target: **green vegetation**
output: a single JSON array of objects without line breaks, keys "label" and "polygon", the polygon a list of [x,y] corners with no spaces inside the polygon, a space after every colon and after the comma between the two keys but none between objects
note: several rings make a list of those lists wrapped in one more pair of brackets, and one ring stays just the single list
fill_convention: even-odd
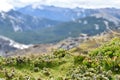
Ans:
[{"label": "green vegetation", "polygon": [[53,52],[52,54],[48,54],[40,56],[32,55],[26,57],[22,57],[18,56],[19,57],[14,57],[4,58],[0,57],[0,78],[2,78],[4,80],[120,80],[120,38],[115,38],[110,41],[95,49],[95,48],[90,51],[86,54],[83,53],[75,54],[77,52],[73,51],[72,52],[70,51],[62,50],[62,49],[54,51]]},{"label": "green vegetation", "polygon": [[[0,35],[2,35],[12,39],[16,41],[17,42],[23,43],[26,44],[32,44],[43,43],[41,44],[46,43],[55,43],[60,41],[69,37],[77,37],[82,33],[88,34],[90,35],[94,35],[99,34],[107,30],[106,27],[107,27],[104,21],[108,22],[108,26],[109,25],[111,29],[115,29],[115,25],[116,26],[113,22],[111,22],[108,20],[102,18],[90,17],[85,17],[87,18],[78,19],[74,21],[64,22],[60,24],[57,23],[60,23],[59,22],[47,20],[46,19],[38,21],[40,22],[40,23],[28,22],[30,21],[29,20],[33,20],[28,18],[27,19],[29,21],[24,22],[25,23],[23,29],[23,31],[14,32],[12,28],[12,26],[9,21],[6,20],[4,25],[0,25]],[[49,24],[49,23],[56,24],[58,25],[53,26],[55,27],[44,27],[41,23],[45,23],[45,22]],[[31,30],[28,30],[27,27],[24,27],[28,24],[31,28]],[[96,29],[96,24],[99,28],[100,29]],[[7,23],[9,24],[6,24]]]}]

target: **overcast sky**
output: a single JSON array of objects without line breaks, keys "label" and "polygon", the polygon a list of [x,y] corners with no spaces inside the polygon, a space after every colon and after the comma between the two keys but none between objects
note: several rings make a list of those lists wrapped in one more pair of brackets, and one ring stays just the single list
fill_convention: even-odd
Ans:
[{"label": "overcast sky", "polygon": [[30,4],[37,5],[41,4],[42,5],[53,5],[61,7],[66,7],[73,8],[77,7],[86,8],[98,8],[113,7],[120,8],[120,0],[0,0],[0,12],[2,10],[7,11],[15,7],[22,7]]}]

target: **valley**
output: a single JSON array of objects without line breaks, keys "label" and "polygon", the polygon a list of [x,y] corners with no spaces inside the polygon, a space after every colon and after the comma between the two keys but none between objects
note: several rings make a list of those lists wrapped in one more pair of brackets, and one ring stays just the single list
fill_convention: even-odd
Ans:
[{"label": "valley", "polygon": [[60,7],[51,5],[34,5],[30,4],[28,5],[11,9],[8,11],[0,11],[0,80],[120,80],[120,9],[111,7],[99,8],[91,9],[93,8],[79,8],[81,7],[72,8]]},{"label": "valley", "polygon": [[[17,42],[25,44],[33,44],[52,43],[56,43],[69,37],[76,37],[80,34],[82,33],[90,35],[96,35],[108,30],[109,28],[115,30],[119,29],[120,23],[120,19],[119,14],[120,10],[118,9],[112,8],[94,9],[74,8],[76,9],[63,8],[52,6],[43,6],[42,5],[43,9],[39,8],[32,8],[31,5],[20,9],[11,10],[7,12],[1,12],[0,15],[0,35],[2,35],[12,39],[16,41]],[[57,18],[58,16],[58,19],[54,19],[52,18]],[[68,13],[70,14],[65,14]],[[62,19],[59,19],[60,18]],[[66,19],[68,20],[65,20]]]}]

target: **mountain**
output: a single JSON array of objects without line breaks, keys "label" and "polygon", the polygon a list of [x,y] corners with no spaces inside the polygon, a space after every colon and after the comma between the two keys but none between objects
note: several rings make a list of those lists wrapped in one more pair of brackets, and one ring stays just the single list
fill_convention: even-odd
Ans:
[{"label": "mountain", "polygon": [[77,7],[72,9],[68,8],[63,8],[54,6],[38,5],[29,5],[27,6],[26,6],[22,8],[16,9],[18,11],[24,14],[28,14],[32,16],[42,17],[45,18],[53,20],[64,21],[69,21],[74,20],[78,18],[82,18],[92,15],[90,14],[101,13],[106,13],[116,17],[120,18],[120,14],[118,13],[120,13],[120,9],[112,8],[105,8],[95,9],[91,9],[79,8]]},{"label": "mountain", "polygon": [[43,18],[31,16],[22,14],[22,13],[12,10],[6,13],[4,12],[0,13],[0,28],[3,28],[4,25],[7,29],[7,27],[11,28],[12,32],[14,29],[15,32],[19,31],[23,31],[32,30],[41,29],[45,27],[51,27],[57,24],[59,22],[51,20]]},{"label": "mountain", "polygon": [[8,54],[6,53],[11,52],[17,50],[19,50],[24,49],[29,47],[29,46],[18,43],[6,37],[2,36],[0,36],[0,56],[7,56]]},{"label": "mountain", "polygon": [[101,9],[95,9],[100,13],[105,13],[111,15],[120,19],[120,15],[119,12],[120,14],[120,9],[112,8],[103,8]]},{"label": "mountain", "polygon": [[[79,18],[74,20],[65,22],[61,22],[50,20],[48,20],[47,18],[47,22],[48,23],[44,24],[44,20],[46,20],[46,19],[40,19],[39,17],[35,18],[32,16],[26,15],[19,12],[13,11],[9,11],[11,12],[4,13],[4,17],[3,18],[3,13],[1,13],[0,22],[1,22],[0,27],[0,34],[8,37],[18,42],[26,44],[30,44],[47,43],[54,43],[59,42],[59,41],[69,37],[76,37],[80,35],[82,33],[88,34],[90,35],[94,35],[99,34],[105,31],[113,29],[119,29],[120,25],[120,19],[110,14],[104,13],[99,13],[93,14],[89,16],[83,18]],[[49,27],[45,25],[49,25],[47,24],[53,24],[54,26]],[[41,25],[43,24],[44,26],[39,26],[41,23]],[[5,15],[6,13],[6,17]],[[16,29],[17,27],[17,31]]]},{"label": "mountain", "polygon": [[120,26],[120,20],[117,18],[113,16],[106,14],[93,14],[95,15],[91,15],[91,16],[80,19],[76,19],[75,21],[66,22],[58,25],[57,26],[52,28],[51,30],[49,29],[48,33],[52,33],[58,35],[56,36],[60,36],[64,35],[64,37],[69,37],[67,36],[72,37],[70,36],[74,37],[79,36],[80,33],[84,33],[86,34],[93,35],[100,34],[102,32],[113,29],[118,29]]},{"label": "mountain", "polygon": [[[38,39],[42,42],[40,43],[46,42],[44,43],[53,42],[51,43],[55,42],[54,43],[69,37],[76,37],[78,36],[82,33],[90,35],[94,35],[99,34],[105,31],[110,31],[115,30],[120,28],[120,20],[117,18],[111,15],[105,14],[93,14],[95,15],[91,15],[91,16],[80,19],[77,19],[73,21],[66,22],[59,24],[54,27],[50,28],[47,28],[39,32],[41,33],[38,33],[42,35],[38,37],[40,38]],[[43,38],[44,40],[44,41],[42,40]]]},{"label": "mountain", "polygon": [[92,9],[74,8],[76,9],[63,8],[52,6],[32,6],[30,5],[19,9],[8,11],[10,12],[1,12],[0,15],[0,35],[2,35],[10,38],[20,43],[29,44],[49,43],[54,43],[59,42],[59,41],[69,37],[76,37],[80,35],[82,33],[90,35],[94,35],[99,34],[102,32],[114,29],[119,29],[120,25],[120,19],[119,14],[120,10],[119,9],[111,8],[96,9]]},{"label": "mountain", "polygon": [[91,14],[92,12],[92,14],[96,12],[93,10],[92,11],[88,9],[77,8],[73,9],[68,8],[64,8],[52,6],[38,5],[40,6],[29,5],[27,6],[16,10],[24,14],[28,14],[32,16],[36,16],[45,18],[53,20],[64,21],[68,21],[73,20],[77,18],[82,18],[87,16]]},{"label": "mountain", "polygon": [[[39,31],[42,31],[42,29],[45,29],[45,28],[52,27],[62,22],[56,21],[55,20],[50,20],[45,18],[35,17],[35,16],[26,15],[19,12],[17,11],[12,10],[8,12],[2,12],[0,13],[0,35],[2,35],[8,37],[18,42],[20,42],[20,43],[30,43],[30,44],[35,42],[32,42],[32,41],[34,41],[34,39],[36,39],[38,37],[38,34],[40,36],[41,34],[39,34]],[[29,41],[28,41],[29,38]],[[31,42],[28,42],[31,41]],[[39,41],[37,42],[38,43]],[[34,38],[32,39],[32,38]],[[25,38],[25,39],[24,39]],[[36,40],[35,40],[36,41]]]},{"label": "mountain", "polygon": [[[57,11],[57,15],[51,13],[55,10],[59,11],[58,7],[56,8],[52,6],[51,5],[52,12],[48,14],[49,16],[43,17],[45,16],[38,16],[34,13],[36,15],[21,12],[12,10],[8,12],[0,12],[0,36],[0,50],[0,80],[56,80],[120,80],[120,21],[119,10],[110,8],[93,10],[94,12],[84,16],[76,16],[76,14],[72,20],[71,17],[73,17],[74,13],[68,13],[71,14],[66,20],[66,16],[58,17],[54,17],[59,15]],[[27,44],[34,44],[30,46],[18,43],[19,42]],[[43,44],[44,43],[58,43],[56,44]],[[36,5],[32,8],[36,9]],[[80,8],[76,8],[77,11]],[[39,8],[42,9],[41,5]],[[49,5],[48,8],[45,9],[49,9]],[[52,14],[52,17],[50,16]],[[3,37],[6,36],[8,37]]]},{"label": "mountain", "polygon": [[120,37],[120,33],[116,31],[110,32],[112,31],[107,31],[109,32],[104,32],[98,35],[92,36],[90,36],[86,34],[80,34],[79,36],[74,38],[72,37],[67,38],[55,44],[35,44],[28,47],[29,48],[15,50],[14,52],[8,52],[7,58],[8,57],[14,56],[18,56],[23,55],[21,56],[28,55],[32,55],[30,54],[35,55],[39,55],[48,54],[52,52],[54,50],[62,49],[66,50],[75,51],[79,53],[79,52],[86,53],[88,52],[89,48],[92,49],[100,46],[104,43],[110,40],[115,37]]}]

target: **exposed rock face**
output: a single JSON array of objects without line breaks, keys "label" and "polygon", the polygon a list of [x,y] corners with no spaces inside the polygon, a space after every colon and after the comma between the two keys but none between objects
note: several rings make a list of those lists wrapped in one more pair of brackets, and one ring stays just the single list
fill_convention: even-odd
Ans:
[{"label": "exposed rock face", "polygon": [[68,50],[77,46],[85,40],[87,40],[89,37],[89,35],[85,34],[80,34],[80,36],[75,38],[73,38],[69,37],[69,38],[62,41],[58,44],[58,48],[62,48],[63,49]]},{"label": "exposed rock face", "polygon": [[0,56],[5,56],[9,51],[13,51],[17,49],[18,48],[13,47],[9,45],[11,43],[7,40],[3,40],[5,39],[0,38]]},{"label": "exposed rock face", "polygon": [[26,45],[20,44],[8,38],[1,36],[0,37],[0,56],[7,56],[9,52],[15,51],[15,50],[28,48],[28,46]]}]

